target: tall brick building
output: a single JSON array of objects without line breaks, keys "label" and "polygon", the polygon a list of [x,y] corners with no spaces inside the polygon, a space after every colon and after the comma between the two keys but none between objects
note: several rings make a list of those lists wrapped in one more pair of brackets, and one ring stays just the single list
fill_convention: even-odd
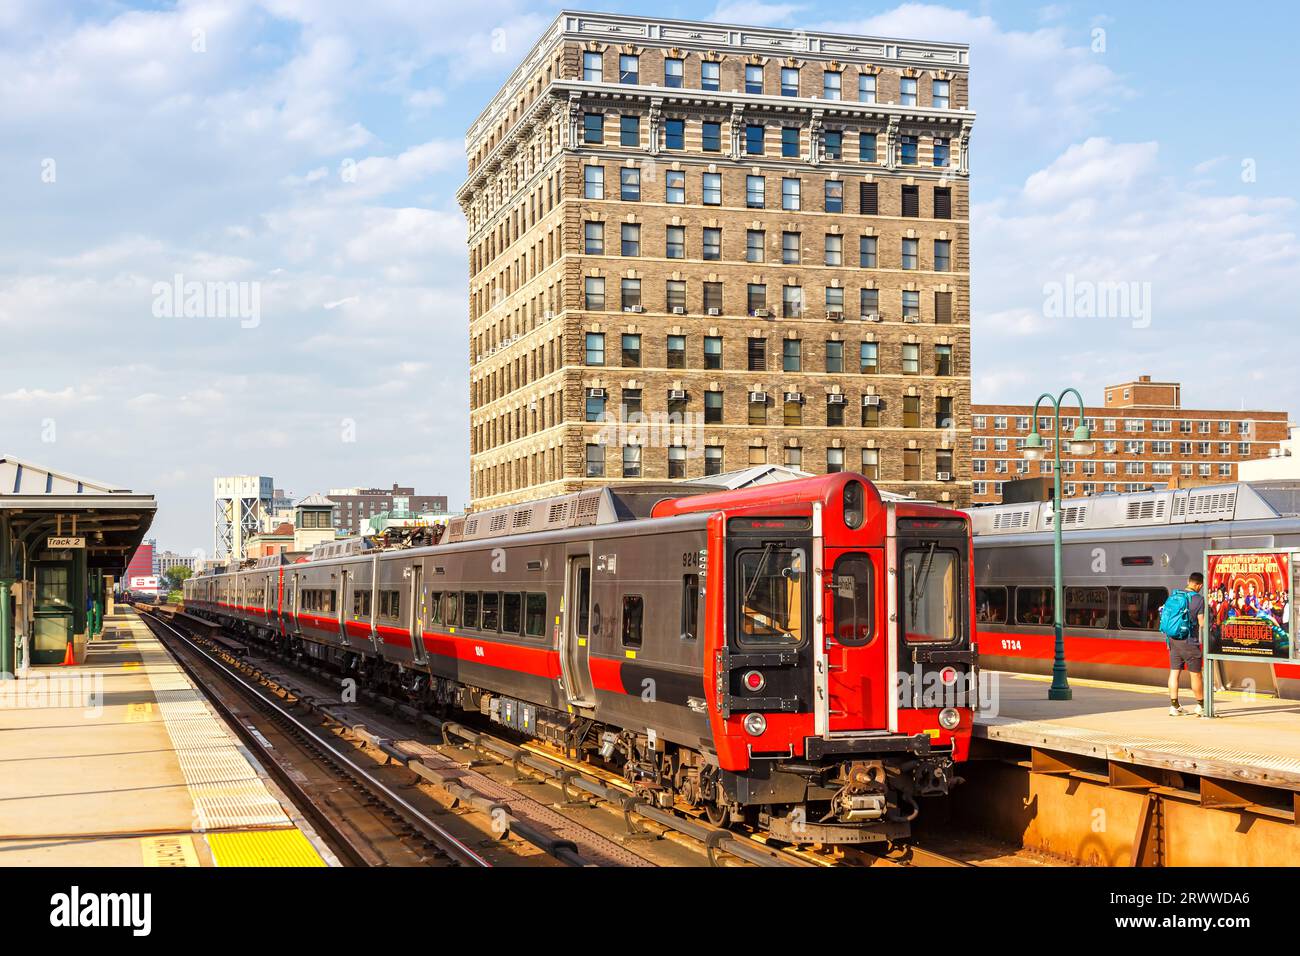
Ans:
[{"label": "tall brick building", "polygon": [[969,332],[968,50],[963,46],[611,15],[562,13],[476,121],[466,137],[470,176],[458,194],[470,226],[471,494],[481,508],[610,481],[696,477],[761,463],[794,465],[809,471],[862,470],[888,490],[961,503],[969,502]]},{"label": "tall brick building", "polygon": [[[1237,481],[1237,462],[1265,458],[1288,437],[1288,414],[1284,411],[1183,409],[1179,383],[1153,382],[1148,375],[1137,380],[1106,387],[1102,407],[1084,406],[1095,449],[1090,455],[1062,454],[1062,494],[1068,498],[1097,493],[1141,491],[1153,487],[1184,487]],[[973,502],[977,504],[1001,502],[1003,481],[1053,474],[1054,454],[1033,462],[1024,460],[1024,441],[1033,426],[1031,405],[974,405],[972,423]],[[1071,434],[1078,423],[1077,404],[1062,407],[1062,435]],[[1040,409],[1039,432],[1051,451],[1055,422]]]}]

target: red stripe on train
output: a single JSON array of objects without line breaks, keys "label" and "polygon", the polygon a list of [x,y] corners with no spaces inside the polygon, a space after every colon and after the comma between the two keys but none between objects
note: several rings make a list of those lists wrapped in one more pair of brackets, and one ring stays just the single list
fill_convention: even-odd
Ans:
[{"label": "red stripe on train", "polygon": [[[1066,660],[1074,662],[1168,669],[1168,647],[1162,642],[1067,634],[1064,635]],[[1041,660],[1053,660],[1055,653],[1055,639],[1053,634],[986,632],[976,632],[981,656],[1012,657]]]}]

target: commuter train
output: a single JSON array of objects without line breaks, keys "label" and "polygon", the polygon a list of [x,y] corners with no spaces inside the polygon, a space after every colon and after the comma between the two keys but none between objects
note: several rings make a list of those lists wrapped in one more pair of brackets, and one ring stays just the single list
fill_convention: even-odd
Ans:
[{"label": "commuter train", "polygon": [[963,513],[918,503],[887,500],[861,475],[841,473],[733,490],[683,483],[603,487],[454,518],[436,545],[367,548],[363,538],[325,544],[297,564],[264,557],[250,567],[215,569],[185,582],[185,609],[430,708],[467,710],[615,768],[659,806],[690,804],[715,821],[751,825],[789,843],[861,843],[905,839],[923,796],[947,794],[969,752],[977,661],[971,642],[973,585],[969,521]]},{"label": "commuter train", "polygon": [[[1286,483],[1273,485],[1237,483],[1188,489],[1105,495],[1065,501],[1062,510],[1065,656],[1071,676],[1164,685],[1168,675],[1167,643],[1158,626],[1159,611],[1172,589],[1185,587],[1190,572],[1202,569],[1205,550],[1300,548],[1300,516],[1296,515],[1297,489]],[[1054,653],[1054,565],[1051,503],[1047,502],[978,507],[971,510],[976,566],[976,641],[983,667],[999,670],[1050,674]],[[1251,686],[1258,692],[1290,698],[1300,697],[1300,664],[1266,661],[1221,662],[1218,679],[1228,686]]]}]

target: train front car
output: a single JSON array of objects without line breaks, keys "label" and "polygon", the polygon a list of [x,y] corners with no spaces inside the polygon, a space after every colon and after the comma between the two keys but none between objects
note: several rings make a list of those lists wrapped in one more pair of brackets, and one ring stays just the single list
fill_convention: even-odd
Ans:
[{"label": "train front car", "polygon": [[972,563],[969,521],[959,512],[912,503],[883,501],[871,482],[855,474],[841,474],[670,500],[655,507],[656,516],[711,510],[708,537],[709,575],[704,673],[707,704],[719,768],[715,804],[791,843],[859,843],[899,840],[909,835],[920,796],[945,794],[956,781],[955,764],[968,756],[976,680],[976,653],[971,644]]}]

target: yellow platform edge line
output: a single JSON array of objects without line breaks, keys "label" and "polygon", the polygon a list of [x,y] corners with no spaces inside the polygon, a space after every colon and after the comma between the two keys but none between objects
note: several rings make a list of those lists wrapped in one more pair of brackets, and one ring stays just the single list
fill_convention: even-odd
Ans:
[{"label": "yellow platform edge line", "polygon": [[217,866],[224,867],[325,867],[326,863],[298,828],[267,830],[255,830],[207,834],[206,838]]}]

